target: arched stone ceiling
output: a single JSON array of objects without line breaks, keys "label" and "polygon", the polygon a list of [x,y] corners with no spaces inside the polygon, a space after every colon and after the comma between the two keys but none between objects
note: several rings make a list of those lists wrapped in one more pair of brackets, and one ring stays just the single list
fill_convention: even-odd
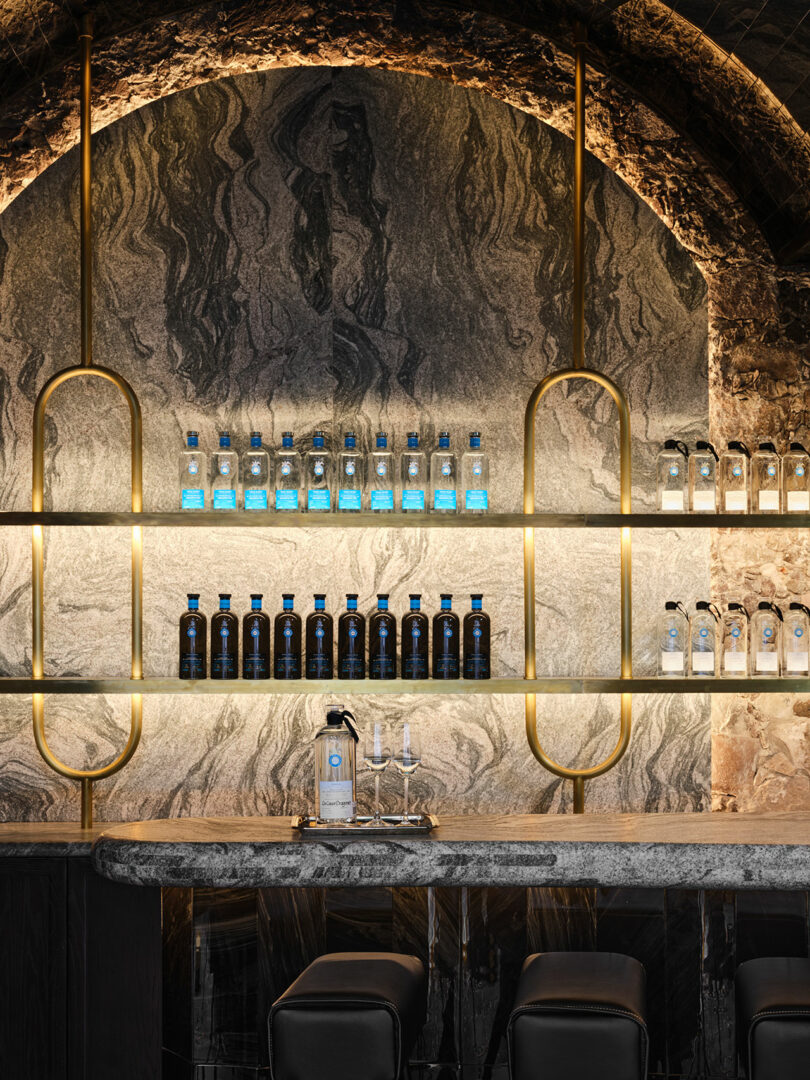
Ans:
[{"label": "arched stone ceiling", "polygon": [[[629,99],[639,99],[690,141],[725,180],[761,230],[778,261],[789,262],[810,258],[810,144],[803,128],[810,124],[810,17],[805,0],[760,0],[754,5],[737,0],[562,0],[447,0],[442,4],[404,0],[380,4],[353,0],[324,6],[254,0],[176,4],[169,0],[93,0],[100,67],[105,46],[122,81],[118,95],[137,104],[188,84],[188,70],[196,69],[196,81],[229,73],[228,55],[255,45],[255,66],[263,66],[259,53],[272,39],[270,28],[288,26],[287,43],[297,32],[304,62],[352,62],[337,49],[331,61],[324,57],[323,40],[313,61],[319,22],[327,29],[349,13],[359,30],[367,17],[371,28],[386,16],[402,41],[409,37],[425,52],[423,67],[430,67],[430,29],[446,8],[456,9],[466,36],[474,34],[477,17],[484,13],[500,20],[506,34],[523,26],[553,41],[564,52],[569,50],[574,19],[584,18],[589,28],[591,63],[629,90]],[[63,0],[0,0],[0,146],[13,192],[39,172],[33,161],[47,158],[75,128],[75,87],[76,8]],[[377,57],[374,62],[407,68],[407,57]],[[542,74],[544,57],[538,57],[538,75]]]}]

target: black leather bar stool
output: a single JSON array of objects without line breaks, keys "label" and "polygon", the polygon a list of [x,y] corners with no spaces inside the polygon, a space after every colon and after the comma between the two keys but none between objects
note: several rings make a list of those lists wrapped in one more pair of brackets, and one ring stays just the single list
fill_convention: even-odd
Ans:
[{"label": "black leather bar stool", "polygon": [[611,953],[574,953],[553,952],[531,955],[524,962],[508,1027],[510,1080],[644,1080],[647,1071],[648,1041],[645,1014],[645,972],[642,964],[627,956]]},{"label": "black leather bar stool", "polygon": [[738,967],[736,978],[736,991],[739,1051],[749,1080],[796,1080],[807,1077],[810,1060],[810,960],[798,958],[763,958],[745,962]]},{"label": "black leather bar stool", "polygon": [[408,1058],[425,1020],[427,988],[424,967],[416,957],[390,953],[333,953],[318,958],[302,973],[272,1006],[269,1019],[270,1057],[273,1080],[402,1080],[408,1076]]}]

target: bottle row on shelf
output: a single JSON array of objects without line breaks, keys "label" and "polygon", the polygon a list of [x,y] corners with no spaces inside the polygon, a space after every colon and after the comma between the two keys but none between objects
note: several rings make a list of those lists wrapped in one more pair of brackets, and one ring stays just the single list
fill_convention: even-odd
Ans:
[{"label": "bottle row on shelf", "polygon": [[722,613],[712,602],[699,601],[691,618],[680,601],[667,601],[659,622],[659,648],[658,673],[659,677],[714,676],[737,678],[749,676],[807,676],[810,672],[810,609],[802,603],[792,601],[786,614],[773,602],[762,600],[751,617],[742,603],[730,602]]},{"label": "bottle row on shelf", "polygon": [[367,508],[376,513],[394,512],[483,513],[488,511],[489,462],[478,431],[470,432],[469,445],[459,460],[451,448],[449,432],[440,432],[438,445],[429,458],[420,447],[419,432],[408,432],[407,445],[396,461],[385,431],[377,432],[375,448],[367,454],[358,449],[355,432],[345,433],[343,449],[334,455],[327,449],[325,432],[315,431],[311,447],[303,457],[294,447],[292,431],[282,433],[282,446],[271,454],[262,444],[261,432],[251,432],[249,448],[240,456],[231,446],[230,432],[222,431],[209,465],[207,454],[199,448],[198,432],[190,431],[180,457],[180,504],[182,510],[260,510],[358,513]]},{"label": "bottle row on shelf", "polygon": [[744,443],[737,440],[728,442],[726,450],[719,455],[712,444],[706,441],[698,441],[692,453],[683,441],[671,439],[666,441],[657,461],[657,509],[664,512],[749,513],[810,513],[810,455],[801,443],[791,442],[787,451],[781,456],[772,442],[762,442],[752,454]]},{"label": "bottle row on shelf", "polygon": [[[357,610],[357,594],[346,594],[346,609],[338,618],[337,649],[337,676],[351,680],[374,679],[396,679],[399,669],[402,679],[476,679],[490,678],[490,618],[482,609],[482,594],[471,594],[471,609],[461,622],[452,608],[452,594],[442,594],[440,610],[430,620],[421,610],[421,594],[410,594],[410,610],[400,619],[401,649],[397,645],[399,623],[388,607],[388,594],[378,594],[377,607],[368,618]],[[314,594],[314,610],[308,614],[304,623],[294,608],[294,594],[282,594],[282,608],[272,621],[272,652],[270,618],[262,609],[262,594],[251,594],[251,607],[242,620],[242,678],[249,679],[330,679],[335,676],[333,616],[326,611],[326,594]],[[231,594],[219,594],[220,607],[210,620],[210,678],[233,679],[240,677],[239,620],[230,608]],[[199,609],[199,594],[188,594],[188,607],[179,620],[179,674],[181,679],[204,680],[209,672],[207,618]]]}]

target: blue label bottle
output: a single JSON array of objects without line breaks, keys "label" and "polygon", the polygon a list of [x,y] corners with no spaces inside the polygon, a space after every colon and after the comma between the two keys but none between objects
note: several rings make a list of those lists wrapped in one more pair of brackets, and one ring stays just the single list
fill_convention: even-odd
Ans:
[{"label": "blue label bottle", "polygon": [[230,594],[220,594],[220,608],[211,619],[211,679],[233,679],[238,677],[239,633],[239,622],[230,609]]},{"label": "blue label bottle", "polygon": [[434,679],[459,679],[459,618],[452,610],[452,594],[441,594],[441,610],[433,617],[433,665],[432,674]]},{"label": "blue label bottle", "polygon": [[301,618],[293,609],[294,594],[283,594],[283,610],[275,616],[274,631],[274,673],[276,679],[299,679],[301,675]]},{"label": "blue label bottle", "polygon": [[199,612],[199,594],[188,594],[188,610],[181,616],[179,630],[179,678],[189,680],[204,679],[207,675],[207,621],[205,615]]}]

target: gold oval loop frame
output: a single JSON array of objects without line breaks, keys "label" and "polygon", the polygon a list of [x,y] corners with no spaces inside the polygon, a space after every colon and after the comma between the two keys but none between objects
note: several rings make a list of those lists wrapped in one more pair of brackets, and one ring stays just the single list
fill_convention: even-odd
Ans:
[{"label": "gold oval loop frame", "polygon": [[[618,411],[620,434],[620,508],[622,515],[631,513],[631,448],[629,407],[623,391],[607,376],[593,369],[573,366],[547,375],[533,391],[526,408],[524,427],[524,485],[523,508],[525,514],[533,514],[535,503],[535,418],[538,405],[548,390],[560,383],[575,379],[584,379],[595,383],[610,393]],[[573,781],[574,813],[584,813],[584,782],[603,774],[613,768],[621,759],[629,746],[632,723],[632,695],[624,692],[621,697],[620,731],[618,740],[611,754],[600,763],[589,768],[577,769],[561,765],[548,756],[541,746],[537,732],[536,694],[527,694],[525,702],[526,735],[533,754],[543,767],[556,776]],[[524,531],[524,604],[525,678],[536,679],[535,576],[535,546],[534,529],[528,526]],[[632,671],[631,529],[625,526],[621,528],[620,564],[621,618],[621,678],[631,678]]]},{"label": "gold oval loop frame", "polygon": [[[51,395],[60,385],[73,378],[84,376],[100,377],[114,384],[125,399],[129,408],[131,425],[131,511],[142,512],[142,420],[140,404],[130,384],[114,371],[100,366],[80,365],[60,370],[42,388],[36,402],[34,412],[33,437],[32,510],[41,513],[44,508],[44,439],[46,408]],[[92,786],[95,781],[109,777],[125,766],[137,749],[142,732],[142,694],[131,694],[130,734],[123,752],[109,764],[95,769],[75,769],[60,761],[51,750],[46,738],[44,696],[38,693],[31,696],[35,745],[45,761],[56,773],[81,783],[81,827],[92,827]],[[44,543],[43,526],[35,524],[32,530],[32,675],[35,680],[44,676]],[[143,679],[142,644],[143,571],[143,548],[142,525],[132,526],[131,560],[131,679]]]}]

